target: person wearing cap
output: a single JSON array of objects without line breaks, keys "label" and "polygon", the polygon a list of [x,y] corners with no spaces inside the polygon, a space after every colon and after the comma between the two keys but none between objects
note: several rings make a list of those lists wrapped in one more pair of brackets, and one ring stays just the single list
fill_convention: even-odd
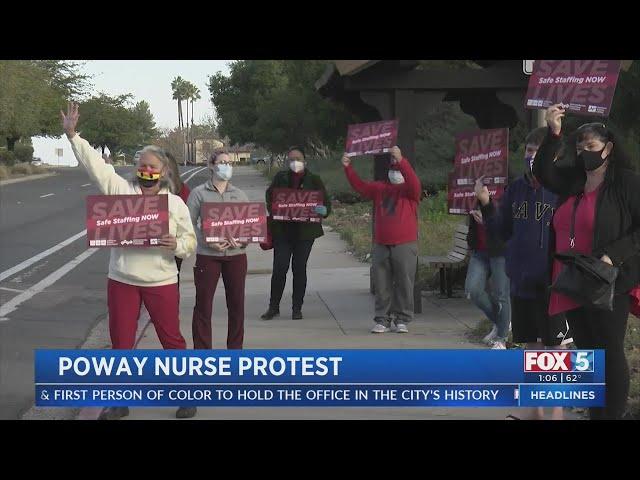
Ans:
[{"label": "person wearing cap", "polygon": [[[113,167],[106,164],[99,153],[77,134],[75,129],[79,120],[78,105],[70,103],[66,114],[61,111],[63,127],[77,160],[87,171],[102,193],[108,195],[168,195],[169,233],[160,238],[159,246],[144,248],[111,248],[110,253],[107,293],[110,335],[113,349],[134,349],[140,309],[143,302],[164,349],[186,349],[186,343],[179,329],[179,295],[175,257],[185,258],[193,254],[196,248],[196,238],[187,207],[179,197],[171,193],[173,183],[168,159],[161,148],[154,146],[145,146],[138,161],[136,176],[129,180],[118,175]],[[129,414],[128,407],[114,407],[104,410],[100,419],[117,419]],[[176,413],[177,418],[189,417],[190,408],[180,407]]]},{"label": "person wearing cap", "polygon": [[[266,312],[260,317],[264,320],[270,320],[280,314],[280,303],[286,283],[286,278],[290,263],[293,275],[292,320],[299,320],[303,318],[301,310],[306,292],[307,278],[307,263],[315,240],[325,234],[320,223],[313,222],[273,221],[269,216],[269,227],[271,232],[274,253],[269,306]],[[266,192],[266,202],[268,211],[271,216],[272,195],[275,188],[287,188],[322,191],[325,204],[316,206],[314,211],[325,219],[331,214],[331,204],[324,185],[320,177],[309,170],[306,165],[303,147],[295,146],[288,150],[289,170],[278,172]]]},{"label": "person wearing cap", "polygon": [[403,157],[399,148],[395,146],[390,150],[391,162],[387,181],[366,182],[359,178],[346,153],[341,157],[347,179],[353,188],[363,197],[374,202],[375,214],[375,227],[372,259],[375,290],[375,311],[373,333],[385,333],[391,331],[392,321],[397,333],[408,333],[407,324],[413,320],[414,312],[414,286],[417,263],[418,207],[421,196],[421,183],[407,159]]}]

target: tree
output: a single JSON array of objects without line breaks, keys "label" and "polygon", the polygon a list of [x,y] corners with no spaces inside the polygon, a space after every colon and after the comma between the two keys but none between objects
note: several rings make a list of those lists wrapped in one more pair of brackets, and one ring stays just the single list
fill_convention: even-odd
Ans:
[{"label": "tree", "polygon": [[190,157],[191,161],[195,162],[194,139],[193,132],[194,122],[193,118],[194,114],[193,105],[194,100],[196,101],[201,98],[200,91],[194,84],[190,84],[189,95],[189,99],[191,103],[191,135],[190,140],[191,152]]},{"label": "tree", "polygon": [[327,65],[327,61],[315,60],[282,61],[278,60],[250,60],[234,62],[230,66],[230,76],[218,73],[209,77],[209,90],[216,112],[220,134],[232,137],[234,142],[243,143],[254,142],[273,151],[281,151],[293,143],[306,145],[313,150],[321,150],[324,143],[334,147],[343,141],[349,123],[355,123],[358,119],[344,108],[321,97],[314,88],[315,81],[319,78]]},{"label": "tree", "polygon": [[69,99],[83,97],[89,86],[88,76],[79,73],[80,63],[54,60],[37,61],[33,59],[32,60],[0,61],[0,135],[5,138],[8,150],[13,150],[15,143],[22,138],[38,135],[52,136],[62,134],[59,120],[59,111]]},{"label": "tree", "polygon": [[79,126],[82,136],[91,144],[102,149],[102,154],[107,147],[112,155],[123,153],[131,155],[142,146],[152,141],[157,135],[154,119],[147,102],[142,100],[129,108],[132,95],[128,94],[113,97],[101,93],[80,104],[81,118]]}]

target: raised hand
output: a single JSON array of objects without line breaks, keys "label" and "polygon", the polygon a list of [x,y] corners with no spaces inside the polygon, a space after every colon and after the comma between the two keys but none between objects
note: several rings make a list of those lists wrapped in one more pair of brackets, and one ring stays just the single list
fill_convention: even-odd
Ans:
[{"label": "raised hand", "polygon": [[483,181],[486,176],[482,176],[476,180],[475,184],[474,189],[476,196],[482,205],[487,205],[490,200],[490,194],[488,189]]},{"label": "raised hand", "polygon": [[72,138],[76,132],[75,130],[78,122],[79,117],[79,113],[78,111],[79,107],[77,103],[69,102],[66,116],[62,109],[60,112],[63,125],[63,129],[66,134],[68,138]]},{"label": "raised hand", "polygon": [[562,119],[565,115],[565,109],[563,108],[563,104],[556,104],[549,107],[546,111],[545,117],[547,124],[551,129],[555,135],[559,135],[561,131]]},{"label": "raised hand", "polygon": [[402,154],[400,148],[397,146],[392,147],[390,151],[392,162],[390,163],[395,164],[399,163],[402,159]]}]

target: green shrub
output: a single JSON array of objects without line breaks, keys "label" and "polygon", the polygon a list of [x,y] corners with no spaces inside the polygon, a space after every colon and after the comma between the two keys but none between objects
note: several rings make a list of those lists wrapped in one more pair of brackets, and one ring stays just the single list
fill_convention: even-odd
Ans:
[{"label": "green shrub", "polygon": [[0,149],[0,164],[2,164],[8,166],[13,166],[15,162],[16,161],[14,152],[3,149]]},{"label": "green shrub", "polygon": [[0,181],[9,177],[9,169],[4,165],[0,165]]},{"label": "green shrub", "polygon": [[16,144],[14,150],[14,154],[17,162],[29,163],[33,160],[33,156],[34,150],[32,146],[26,145]]}]

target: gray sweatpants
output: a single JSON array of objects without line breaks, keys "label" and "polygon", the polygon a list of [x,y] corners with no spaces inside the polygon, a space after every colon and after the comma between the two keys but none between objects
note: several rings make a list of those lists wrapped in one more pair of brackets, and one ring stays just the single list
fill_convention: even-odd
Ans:
[{"label": "gray sweatpants", "polygon": [[417,262],[417,241],[393,246],[374,244],[372,257],[375,292],[375,322],[389,325],[390,321],[390,314],[395,315],[397,323],[407,323],[413,320],[414,310],[414,286]]}]

